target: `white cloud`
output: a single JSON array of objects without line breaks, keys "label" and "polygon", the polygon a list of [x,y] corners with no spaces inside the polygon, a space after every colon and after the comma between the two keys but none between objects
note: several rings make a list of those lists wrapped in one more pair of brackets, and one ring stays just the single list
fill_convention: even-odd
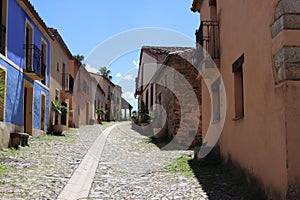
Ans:
[{"label": "white cloud", "polygon": [[115,77],[118,78],[122,76],[122,74],[121,73],[117,73]]},{"label": "white cloud", "polygon": [[125,75],[123,79],[126,80],[134,80],[134,79],[132,74],[127,74],[126,77]]},{"label": "white cloud", "polygon": [[128,101],[135,100],[134,95],[132,92],[128,91],[124,93],[122,93],[122,98],[123,98]]},{"label": "white cloud", "polygon": [[139,60],[133,60],[133,64],[134,64],[137,70],[139,67]]},{"label": "white cloud", "polygon": [[85,67],[88,72],[97,73],[98,71],[98,69],[94,68],[88,64],[85,64],[86,67]]}]

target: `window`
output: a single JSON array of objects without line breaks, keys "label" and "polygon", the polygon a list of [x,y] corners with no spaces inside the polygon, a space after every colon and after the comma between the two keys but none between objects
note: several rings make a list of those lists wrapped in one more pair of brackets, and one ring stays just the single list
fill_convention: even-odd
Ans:
[{"label": "window", "polygon": [[85,80],[83,82],[83,89],[84,93],[87,93],[87,84]]},{"label": "window", "polygon": [[235,103],[235,118],[232,120],[238,120],[244,117],[244,95],[243,76],[243,70],[244,58],[244,54],[238,58],[233,64],[232,66],[232,70],[234,74],[234,91],[235,99],[234,97]]},{"label": "window", "polygon": [[78,105],[77,110],[77,114],[80,115],[80,105]]},{"label": "window", "polygon": [[57,72],[61,71],[60,70],[59,67],[59,63],[57,63]]},{"label": "window", "polygon": [[45,41],[43,40],[42,39],[41,46],[41,51],[42,57],[41,61],[42,63],[41,74],[43,78],[41,81],[45,86],[46,83],[46,68],[47,64],[46,66],[47,58],[47,46]]},{"label": "window", "polygon": [[1,7],[1,12],[0,17],[1,15],[0,24],[0,53],[4,55],[5,55],[6,51],[6,29],[7,13],[7,0],[2,0],[0,1]]},{"label": "window", "polygon": [[220,76],[212,85],[211,87],[212,91],[212,101],[213,117],[213,122],[215,123],[220,121]]},{"label": "window", "polygon": [[149,107],[149,91],[147,89],[146,94],[146,108],[148,111]]},{"label": "window", "polygon": [[77,90],[79,93],[81,89],[80,85],[81,87],[81,82],[80,71],[77,72],[78,76],[77,86]]},{"label": "window", "polygon": [[111,98],[110,86],[108,86],[108,100],[112,99]]},{"label": "window", "polygon": [[6,76],[6,72],[2,69],[0,67],[0,121],[4,121],[5,111],[5,86]]},{"label": "window", "polygon": [[33,71],[33,51],[31,47],[31,46],[33,43],[33,29],[32,25],[29,24],[29,22],[26,22],[26,33],[25,38],[26,46],[26,50],[25,54],[26,58],[25,65],[26,63],[26,70],[29,71]]},{"label": "window", "polygon": [[154,101],[153,97],[154,93],[154,86],[155,85],[151,84],[150,95],[150,106],[153,106],[153,101]]}]

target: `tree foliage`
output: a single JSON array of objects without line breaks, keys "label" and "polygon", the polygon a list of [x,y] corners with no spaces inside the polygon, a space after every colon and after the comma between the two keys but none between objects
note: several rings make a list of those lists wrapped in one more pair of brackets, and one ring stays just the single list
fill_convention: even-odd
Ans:
[{"label": "tree foliage", "polygon": [[72,56],[81,62],[84,60],[84,56],[82,55],[77,54],[77,55]]},{"label": "tree foliage", "polygon": [[112,72],[105,66],[104,66],[100,68],[98,74],[99,74],[107,78],[111,79],[111,76],[108,75]]}]

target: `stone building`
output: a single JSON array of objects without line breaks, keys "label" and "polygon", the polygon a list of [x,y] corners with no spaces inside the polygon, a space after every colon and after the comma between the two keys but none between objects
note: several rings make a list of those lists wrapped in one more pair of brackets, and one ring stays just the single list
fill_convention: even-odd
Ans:
[{"label": "stone building", "polygon": [[[136,95],[138,95],[140,113],[144,104],[147,111],[153,112],[153,117],[151,125],[154,131],[154,135],[157,137],[166,137],[175,140],[177,145],[186,147],[195,146],[201,139],[201,79],[197,71],[192,64],[192,60],[194,53],[194,49],[186,47],[151,47],[147,46],[142,48],[141,53],[141,57],[138,76],[137,79],[137,86]],[[143,122],[143,120],[140,116],[140,121]]]},{"label": "stone building", "polygon": [[[223,130],[219,142],[221,155],[225,161],[233,161],[258,179],[271,199],[300,199],[300,160],[298,154],[300,150],[300,136],[298,127],[300,123],[300,104],[298,100],[300,96],[299,70],[300,66],[300,28],[299,24],[300,18],[300,0],[269,0],[265,1],[257,0],[246,1],[234,0],[229,1],[211,0],[193,0],[192,11],[201,13],[201,25],[197,32],[197,53],[195,59],[199,68],[209,68],[206,58],[208,52],[219,69],[226,91],[227,111],[225,116],[221,116],[225,121]],[[210,100],[209,86],[202,85],[203,136],[207,136],[207,132],[213,117],[210,113],[216,113],[214,102]],[[219,103],[225,100],[219,97]],[[199,46],[203,46],[204,52]]]}]

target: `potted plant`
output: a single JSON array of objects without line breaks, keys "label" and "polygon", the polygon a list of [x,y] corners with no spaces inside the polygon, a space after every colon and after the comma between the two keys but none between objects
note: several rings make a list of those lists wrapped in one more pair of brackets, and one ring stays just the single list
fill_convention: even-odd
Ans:
[{"label": "potted plant", "polygon": [[96,110],[97,116],[98,114],[97,119],[99,124],[102,124],[103,116],[104,115],[108,112],[108,111],[103,108],[97,108]]},{"label": "potted plant", "polygon": [[63,131],[63,126],[58,123],[58,116],[63,115],[65,115],[70,112],[67,107],[63,105],[57,100],[53,101],[52,102],[52,109],[55,113],[55,119],[53,127],[52,125],[52,130],[53,134],[57,135],[61,135]]}]

